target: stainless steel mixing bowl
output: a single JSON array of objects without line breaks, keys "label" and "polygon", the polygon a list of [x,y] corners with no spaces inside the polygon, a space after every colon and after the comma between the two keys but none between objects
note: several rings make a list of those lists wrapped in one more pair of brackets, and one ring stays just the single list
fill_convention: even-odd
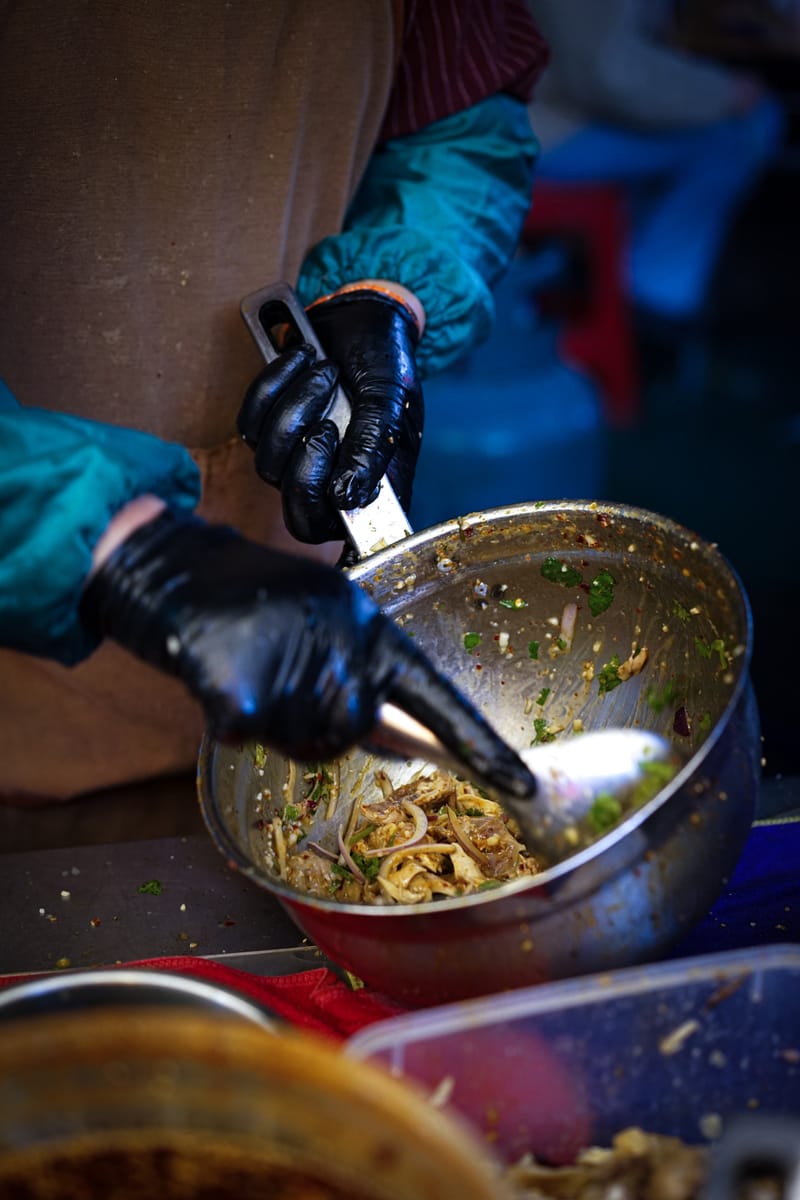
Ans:
[{"label": "stainless steel mixing bowl", "polygon": [[[736,863],[751,825],[760,771],[760,730],[749,678],[753,626],[747,597],[735,572],[717,548],[665,517],[621,504],[567,501],[524,504],[479,513],[433,527],[366,558],[350,572],[480,707],[509,742],[522,749],[544,732],[563,737],[582,729],[637,725],[664,733],[683,749],[687,765],[658,795],[593,845],[538,875],[483,893],[413,906],[355,906],[304,896],[269,873],[264,824],[302,794],[302,773],[278,755],[261,756],[253,745],[227,747],[206,737],[200,752],[198,785],[201,807],[211,835],[231,865],[271,893],[323,952],[365,981],[409,1005],[426,1005],[658,958],[707,912]],[[353,750],[335,765],[340,789],[365,788],[372,763],[362,750]],[[615,657],[622,664],[644,646],[648,657],[643,669],[607,692],[599,687]],[[567,650],[559,644],[564,606],[574,600],[579,606],[574,640]],[[395,780],[408,764],[374,759]],[[604,590],[611,605],[593,613],[591,600]],[[579,583],[562,566],[580,572]]]}]

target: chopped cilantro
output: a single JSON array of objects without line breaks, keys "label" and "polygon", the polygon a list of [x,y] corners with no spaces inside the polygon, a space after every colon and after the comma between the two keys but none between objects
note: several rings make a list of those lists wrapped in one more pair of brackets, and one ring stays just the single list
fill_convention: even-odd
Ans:
[{"label": "chopped cilantro", "polygon": [[675,600],[673,604],[673,614],[684,623],[689,621],[691,615],[690,611],[677,600]]},{"label": "chopped cilantro", "polygon": [[618,655],[613,655],[608,663],[603,666],[598,675],[598,686],[600,694],[608,693],[623,682],[620,678],[618,673],[620,662]]},{"label": "chopped cilantro", "polygon": [[521,609],[527,607],[528,602],[522,598],[518,597],[510,600],[502,599],[498,602],[501,606],[512,609]]},{"label": "chopped cilantro", "polygon": [[363,874],[368,881],[376,878],[380,868],[380,859],[376,857],[369,857],[355,852],[351,852],[351,856],[353,861]]},{"label": "chopped cilantro", "polygon": [[642,777],[633,789],[631,796],[631,802],[634,807],[639,807],[657,795],[675,776],[677,769],[675,764],[658,760],[646,760],[639,763],[639,767]]},{"label": "chopped cilantro", "polygon": [[330,770],[323,764],[319,764],[314,775],[314,784],[308,796],[308,800],[317,803],[324,799],[328,799],[333,782],[333,776]]},{"label": "chopped cilantro", "polygon": [[539,695],[536,700],[536,703],[541,706],[545,703],[549,695],[550,695],[551,689],[547,687],[543,687]]},{"label": "chopped cilantro", "polygon": [[262,744],[256,743],[254,747],[254,764],[257,769],[263,769],[266,764],[267,758],[267,750]]},{"label": "chopped cilantro", "polygon": [[539,656],[539,648],[540,642],[533,640],[528,645],[528,652],[530,659],[537,660]]},{"label": "chopped cilantro", "polygon": [[465,807],[461,810],[462,814],[471,817],[482,817],[486,814],[480,809],[472,807]]},{"label": "chopped cilantro", "polygon": [[616,580],[609,570],[602,569],[590,584],[588,596],[590,611],[594,617],[609,609],[614,597],[614,587]]},{"label": "chopped cilantro", "polygon": [[547,580],[568,587],[578,586],[582,581],[581,573],[564,562],[552,556],[547,556],[541,568],[541,574]]},{"label": "chopped cilantro", "polygon": [[712,720],[710,712],[704,712],[698,722],[699,729],[704,732],[706,732],[712,727]]},{"label": "chopped cilantro", "polygon": [[331,867],[332,874],[344,880],[349,880],[354,878],[351,871],[345,866],[339,863],[333,863]]},{"label": "chopped cilantro", "polygon": [[481,892],[494,889],[502,885],[499,880],[493,879],[488,879],[480,883],[477,887],[477,891]]},{"label": "chopped cilantro", "polygon": [[543,718],[535,718],[534,723],[535,736],[531,744],[541,744],[551,742],[555,739],[555,734],[547,729],[547,721]]},{"label": "chopped cilantro", "polygon": [[290,803],[287,803],[284,808],[282,816],[283,821],[290,822],[298,820],[300,815],[299,809],[294,805]]},{"label": "chopped cilantro", "polygon": [[639,767],[643,775],[658,782],[661,787],[672,780],[676,772],[676,768],[673,763],[660,760],[645,760],[639,763]]},{"label": "chopped cilantro", "polygon": [[715,651],[719,655],[720,665],[723,668],[727,667],[729,662],[729,656],[722,639],[717,637],[709,644],[703,638],[695,637],[695,644],[696,648],[703,658],[710,658]]},{"label": "chopped cilantro", "polygon": [[668,680],[660,692],[654,687],[648,688],[646,695],[646,702],[655,712],[659,713],[673,704],[677,690],[674,680]]},{"label": "chopped cilantro", "polygon": [[137,889],[138,893],[154,895],[161,895],[163,888],[163,886],[159,880],[153,879],[141,884]]},{"label": "chopped cilantro", "polygon": [[559,636],[559,637],[555,639],[555,645],[557,649],[562,651],[567,648],[567,643],[564,638]]},{"label": "chopped cilantro", "polygon": [[608,792],[602,792],[597,795],[588,814],[590,824],[597,833],[602,833],[612,828],[622,816],[622,808],[618,799]]},{"label": "chopped cilantro", "polygon": [[471,651],[479,645],[481,641],[481,634],[474,632],[467,632],[463,638],[464,647],[467,651]]}]

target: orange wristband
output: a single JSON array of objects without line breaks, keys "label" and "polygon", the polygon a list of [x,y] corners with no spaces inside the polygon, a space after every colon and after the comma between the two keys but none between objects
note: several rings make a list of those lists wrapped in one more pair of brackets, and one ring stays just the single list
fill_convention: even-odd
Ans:
[{"label": "orange wristband", "polygon": [[320,297],[309,305],[307,311],[309,311],[318,305],[340,296],[359,291],[372,291],[386,296],[402,306],[412,319],[418,332],[421,333],[421,325],[417,314],[409,304],[405,298],[384,284],[365,282],[347,284],[324,296]]}]

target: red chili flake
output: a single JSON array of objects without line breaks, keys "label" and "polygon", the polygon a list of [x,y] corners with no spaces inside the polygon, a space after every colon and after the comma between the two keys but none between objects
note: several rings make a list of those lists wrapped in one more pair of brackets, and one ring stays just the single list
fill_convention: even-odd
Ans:
[{"label": "red chili flake", "polygon": [[94,927],[98,927],[101,923],[101,918],[94,917],[90,919],[90,924]]},{"label": "red chili flake", "polygon": [[267,822],[262,818],[257,818],[253,823],[252,828],[259,831],[267,827]]},{"label": "red chili flake", "polygon": [[222,927],[230,927],[235,925],[237,922],[231,919],[227,919],[220,923]]}]

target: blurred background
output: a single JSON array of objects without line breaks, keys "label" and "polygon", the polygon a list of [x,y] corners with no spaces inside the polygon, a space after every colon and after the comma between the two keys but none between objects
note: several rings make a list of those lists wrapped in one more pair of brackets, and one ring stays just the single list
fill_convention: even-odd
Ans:
[{"label": "blurred background", "polygon": [[800,412],[795,385],[800,251],[795,222],[800,211],[800,5],[791,0],[742,3],[731,0],[529,0],[535,17],[551,46],[551,62],[530,111],[542,148],[530,213],[517,259],[496,292],[497,320],[492,337],[465,360],[426,385],[426,428],[411,517],[414,528],[494,505],[549,498],[605,499],[638,505],[675,519],[719,546],[741,577],[753,610],[755,633],[753,676],[761,713],[766,775],[792,774],[800,769],[794,725],[792,623],[800,579],[794,506],[795,482],[800,475]]}]

